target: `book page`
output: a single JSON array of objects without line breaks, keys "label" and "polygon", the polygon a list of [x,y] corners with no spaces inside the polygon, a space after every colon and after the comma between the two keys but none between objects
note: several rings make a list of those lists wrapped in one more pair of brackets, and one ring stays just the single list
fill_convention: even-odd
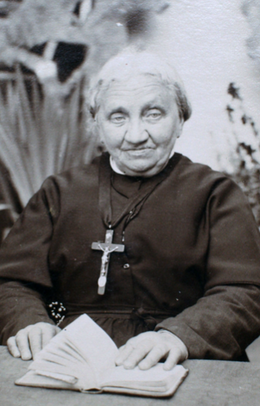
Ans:
[{"label": "book page", "polygon": [[72,343],[82,356],[95,372],[96,376],[99,377],[105,370],[113,368],[115,365],[115,360],[118,350],[117,346],[104,330],[97,325],[90,317],[85,314],[77,319],[63,330],[67,341]]},{"label": "book page", "polygon": [[118,350],[115,344],[107,334],[87,315],[82,315],[52,339],[43,350],[38,353],[35,359],[29,367],[30,370],[47,377],[51,377],[58,382],[60,374],[67,376],[67,381],[71,381],[70,377],[76,378],[75,387],[84,390],[95,388],[96,389],[100,388],[100,377],[103,372],[114,367],[115,363],[114,361]]},{"label": "book page", "polygon": [[[98,380],[92,366],[88,363],[86,361],[72,345],[66,341],[67,339],[63,333],[61,332],[51,340],[49,344],[39,353],[36,355],[35,359],[29,367],[28,369],[35,372],[34,376],[31,373],[30,376],[35,382],[36,374],[55,379],[53,383],[53,387],[59,387],[59,379],[64,378],[67,383],[73,384],[77,389],[98,388]],[[48,384],[52,382],[50,379],[47,379]]]},{"label": "book page", "polygon": [[123,366],[116,367],[112,370],[110,370],[103,374],[102,379],[102,385],[106,390],[113,387],[147,391],[152,392],[167,393],[172,386],[179,381],[178,385],[184,378],[188,372],[182,365],[178,365],[169,371],[164,371],[162,362],[160,363],[150,369],[145,371],[141,370],[137,367],[131,370],[126,370]]},{"label": "book page", "polygon": [[15,384],[21,386],[37,387],[48,388],[60,389],[79,390],[78,384],[72,384],[73,380],[71,378],[71,382],[69,382],[71,377],[67,376],[69,377],[64,376],[65,380],[63,379],[53,379],[53,377],[48,377],[48,372],[46,372],[46,375],[42,375],[37,373],[36,371],[30,370],[21,378],[15,381]]}]

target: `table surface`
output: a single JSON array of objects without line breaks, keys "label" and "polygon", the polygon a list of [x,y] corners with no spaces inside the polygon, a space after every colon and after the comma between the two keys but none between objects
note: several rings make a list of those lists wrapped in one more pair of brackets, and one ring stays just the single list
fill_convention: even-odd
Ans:
[{"label": "table surface", "polygon": [[6,347],[0,347],[0,404],[6,406],[108,406],[176,406],[249,406],[260,406],[260,363],[250,363],[222,361],[192,360],[187,360],[184,364],[190,371],[188,376],[179,388],[173,397],[165,399],[160,399],[137,397],[124,395],[102,394],[84,394],[66,390],[41,389],[15,386],[14,381],[25,373],[29,363],[21,360],[12,358],[8,352]]}]

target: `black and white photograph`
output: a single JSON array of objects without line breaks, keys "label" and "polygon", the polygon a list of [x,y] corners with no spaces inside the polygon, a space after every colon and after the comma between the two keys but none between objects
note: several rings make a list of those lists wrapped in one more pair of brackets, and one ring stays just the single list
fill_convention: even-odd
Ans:
[{"label": "black and white photograph", "polygon": [[0,379],[0,404],[7,406],[164,406],[230,406],[259,405],[260,389],[260,1],[253,0],[0,0]]}]

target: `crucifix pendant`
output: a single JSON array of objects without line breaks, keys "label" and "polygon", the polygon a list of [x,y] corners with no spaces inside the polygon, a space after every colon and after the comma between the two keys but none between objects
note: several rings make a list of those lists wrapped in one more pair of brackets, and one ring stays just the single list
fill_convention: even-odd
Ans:
[{"label": "crucifix pendant", "polygon": [[92,250],[99,250],[103,251],[103,254],[101,260],[101,264],[100,275],[98,281],[98,294],[100,295],[104,295],[107,280],[107,276],[110,258],[110,254],[113,252],[124,252],[125,246],[126,245],[120,244],[116,244],[112,243],[114,231],[112,230],[106,230],[105,241],[104,243],[98,242],[93,242],[91,246]]}]

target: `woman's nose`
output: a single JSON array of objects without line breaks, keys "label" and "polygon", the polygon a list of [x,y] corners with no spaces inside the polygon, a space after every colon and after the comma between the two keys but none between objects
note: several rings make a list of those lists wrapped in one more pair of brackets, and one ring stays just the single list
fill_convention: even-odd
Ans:
[{"label": "woman's nose", "polygon": [[144,124],[141,120],[133,120],[135,121],[130,121],[126,130],[124,138],[128,143],[136,144],[140,144],[146,142],[149,137],[149,132],[145,129]]}]

